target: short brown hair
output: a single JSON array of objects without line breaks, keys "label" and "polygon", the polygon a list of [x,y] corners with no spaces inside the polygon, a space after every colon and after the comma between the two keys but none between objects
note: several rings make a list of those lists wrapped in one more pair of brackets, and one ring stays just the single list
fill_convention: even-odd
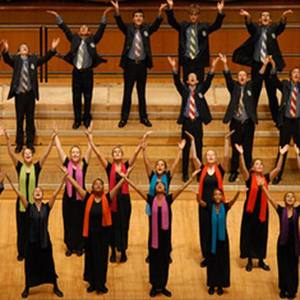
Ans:
[{"label": "short brown hair", "polygon": [[191,4],[188,9],[188,13],[191,14],[199,14],[200,12],[200,6],[197,4]]}]

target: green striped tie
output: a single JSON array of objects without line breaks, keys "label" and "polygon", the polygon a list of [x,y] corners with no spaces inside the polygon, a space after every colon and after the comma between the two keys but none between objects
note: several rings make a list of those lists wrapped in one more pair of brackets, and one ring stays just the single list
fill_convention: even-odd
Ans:
[{"label": "green striped tie", "polygon": [[193,26],[191,27],[190,36],[190,44],[189,55],[192,60],[195,59],[196,55],[196,31],[195,26]]}]

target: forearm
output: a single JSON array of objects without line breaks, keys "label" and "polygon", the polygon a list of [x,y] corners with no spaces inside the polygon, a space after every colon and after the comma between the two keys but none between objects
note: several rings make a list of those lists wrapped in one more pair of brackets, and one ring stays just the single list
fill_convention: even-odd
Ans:
[{"label": "forearm", "polygon": [[140,190],[128,177],[124,177],[124,178],[129,185],[145,200],[147,200],[147,195]]},{"label": "forearm", "polygon": [[64,164],[65,158],[66,160],[66,155],[62,147],[60,140],[58,136],[55,137],[55,142],[58,154],[62,164],[63,162]]},{"label": "forearm", "polygon": [[151,164],[146,153],[146,150],[143,150],[143,159],[146,170],[148,176],[150,176],[152,171],[151,166]]},{"label": "forearm", "polygon": [[69,175],[67,175],[66,178],[72,185],[76,190],[82,198],[84,198],[86,194],[86,192],[73,177]]},{"label": "forearm", "polygon": [[129,160],[128,162],[129,166],[132,166],[135,162],[139,154],[142,149],[141,144],[139,144],[136,148],[133,155]]},{"label": "forearm", "polygon": [[242,175],[245,181],[248,180],[249,176],[249,173],[246,166],[243,154],[239,154],[239,162]]}]

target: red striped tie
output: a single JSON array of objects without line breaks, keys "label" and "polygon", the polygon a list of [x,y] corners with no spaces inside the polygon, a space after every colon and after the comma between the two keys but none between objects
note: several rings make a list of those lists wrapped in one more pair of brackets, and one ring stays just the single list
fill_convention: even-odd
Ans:
[{"label": "red striped tie", "polygon": [[290,113],[291,117],[295,118],[296,117],[297,109],[297,103],[298,91],[296,86],[294,86],[293,91],[292,89],[291,100]]},{"label": "red striped tie", "polygon": [[195,103],[194,92],[195,91],[191,90],[189,102],[190,103],[189,108],[189,118],[193,120],[195,119]]}]

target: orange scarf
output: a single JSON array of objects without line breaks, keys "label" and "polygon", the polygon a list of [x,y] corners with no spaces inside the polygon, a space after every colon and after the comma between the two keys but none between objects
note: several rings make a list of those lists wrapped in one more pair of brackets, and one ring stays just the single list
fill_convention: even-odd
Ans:
[{"label": "orange scarf", "polygon": [[[101,201],[102,205],[102,209],[103,213],[102,214],[102,226],[104,227],[111,226],[112,222],[111,213],[108,201],[106,196],[103,192]],[[88,237],[89,233],[89,227],[90,211],[93,203],[95,199],[95,195],[91,194],[87,201],[85,209],[83,227],[83,237]]]},{"label": "orange scarf", "polygon": [[[257,182],[257,178],[255,174],[251,174],[251,182],[250,191],[246,208],[246,212],[249,213],[253,213],[256,201],[257,201],[257,194],[260,187],[259,187]],[[265,222],[266,220],[267,206],[267,197],[264,191],[262,189],[261,198],[261,202],[260,206],[259,219],[261,222]],[[268,189],[268,185],[266,180],[264,176],[263,175],[265,189]]]},{"label": "orange scarf", "polygon": [[[204,179],[208,171],[208,164],[206,164],[203,169],[201,173],[201,175],[199,181],[199,188],[198,192],[199,196],[199,199],[203,199],[202,198],[203,193]],[[215,173],[217,180],[218,184],[218,188],[220,188],[224,193],[223,184],[223,180],[222,175],[219,168],[217,164],[214,164]],[[223,201],[225,200],[224,198]]]}]

